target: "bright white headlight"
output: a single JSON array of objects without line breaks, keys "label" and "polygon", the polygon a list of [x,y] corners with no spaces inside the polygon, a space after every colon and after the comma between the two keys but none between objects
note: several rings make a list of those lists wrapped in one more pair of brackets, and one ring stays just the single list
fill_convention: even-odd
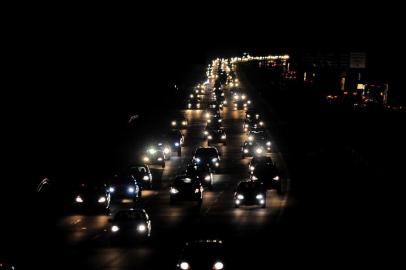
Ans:
[{"label": "bright white headlight", "polygon": [[113,187],[109,187],[109,191],[110,193],[114,193],[115,192],[115,188]]},{"label": "bright white headlight", "polygon": [[172,121],[171,124],[172,126],[176,126],[176,121]]},{"label": "bright white headlight", "polygon": [[196,158],[195,160],[198,164],[201,160],[200,158]]},{"label": "bright white headlight", "polygon": [[249,141],[253,141],[254,139],[254,137],[253,136],[249,136],[248,139]]},{"label": "bright white headlight", "polygon": [[164,147],[164,152],[165,154],[169,154],[171,152],[170,148],[166,147],[165,149]]},{"label": "bright white headlight", "polygon": [[273,176],[273,180],[277,180],[276,181],[280,179],[280,177],[279,176],[275,176],[274,178]]},{"label": "bright white headlight", "polygon": [[143,160],[145,162],[149,162],[149,158],[148,157],[144,157]]},{"label": "bright white headlight", "polygon": [[244,149],[244,153],[248,153],[250,151],[248,149]]},{"label": "bright white headlight", "polygon": [[223,139],[226,139],[226,135],[222,135],[221,138],[221,139],[225,140]]},{"label": "bright white headlight", "polygon": [[207,181],[211,180],[210,179],[210,175],[207,175],[207,177],[206,175],[204,179]]},{"label": "bright white headlight", "polygon": [[106,202],[106,197],[102,196],[98,199],[98,203],[102,203]]},{"label": "bright white headlight", "polygon": [[214,269],[217,270],[222,270],[224,268],[224,264],[221,262],[216,262],[214,265]]},{"label": "bright white headlight", "polygon": [[212,136],[210,135],[208,135],[208,139],[211,140],[212,138]]},{"label": "bright white headlight", "polygon": [[161,157],[160,157],[156,160],[161,161],[164,159]]},{"label": "bright white headlight", "polygon": [[83,203],[83,198],[82,200],[81,196],[77,196],[75,199],[76,202],[79,203]]},{"label": "bright white headlight", "polygon": [[218,161],[218,159],[217,158],[213,158],[212,161],[214,163]]},{"label": "bright white headlight", "polygon": [[187,122],[186,121],[182,121],[182,125],[185,126],[187,125]]},{"label": "bright white headlight", "polygon": [[119,227],[115,225],[114,224],[111,228],[111,231],[114,233],[118,231],[119,231]]},{"label": "bright white headlight", "polygon": [[174,145],[177,147],[180,145],[177,141]]},{"label": "bright white headlight", "polygon": [[271,142],[269,140],[266,144],[267,146],[271,146]]},{"label": "bright white headlight", "polygon": [[137,228],[138,231],[141,232],[145,232],[146,230],[146,226],[144,224],[140,224]]},{"label": "bright white headlight", "polygon": [[187,270],[190,269],[189,264],[186,262],[181,262],[180,264],[180,268],[183,270]]},{"label": "bright white headlight", "polygon": [[128,190],[129,193],[134,193],[135,191],[134,187],[129,187]]},{"label": "bright white headlight", "polygon": [[261,154],[263,151],[263,149],[261,148],[257,148],[256,151],[257,154]]},{"label": "bright white headlight", "polygon": [[255,168],[254,166],[250,166],[249,168],[252,172],[253,170],[254,172]]},{"label": "bright white headlight", "polygon": [[194,192],[197,193],[200,191],[197,187]]},{"label": "bright white headlight", "polygon": [[170,190],[170,193],[173,194],[177,194],[179,191],[175,188],[172,187]]},{"label": "bright white headlight", "polygon": [[145,181],[149,180],[149,176],[148,175],[144,175],[143,178],[144,182]]},{"label": "bright white headlight", "polygon": [[256,195],[256,199],[261,200],[265,197],[261,194],[257,194],[259,195]]},{"label": "bright white headlight", "polygon": [[244,199],[244,196],[242,194],[238,194],[237,197],[237,199],[242,200]]}]

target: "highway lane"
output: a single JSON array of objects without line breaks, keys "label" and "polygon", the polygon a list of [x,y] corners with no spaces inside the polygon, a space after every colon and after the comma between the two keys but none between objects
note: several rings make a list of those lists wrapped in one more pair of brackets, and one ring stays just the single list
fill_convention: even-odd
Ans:
[{"label": "highway lane", "polygon": [[[153,166],[154,184],[153,190],[144,192],[144,198],[140,206],[146,209],[152,219],[152,237],[149,243],[119,246],[110,244],[107,217],[106,215],[86,216],[77,215],[65,217],[59,221],[58,228],[64,234],[63,247],[63,257],[67,263],[66,268],[71,264],[84,269],[157,269],[172,269],[176,262],[177,255],[184,241],[189,239],[202,238],[219,238],[229,242],[230,254],[239,254],[242,250],[245,256],[236,256],[234,263],[238,265],[243,265],[246,255],[251,252],[231,245],[236,242],[245,243],[255,243],[261,240],[261,236],[269,232],[277,221],[286,203],[286,198],[278,196],[275,191],[269,191],[267,197],[267,209],[261,209],[252,207],[235,209],[233,201],[234,190],[238,182],[248,177],[248,165],[250,158],[241,159],[241,146],[246,137],[242,129],[245,111],[235,111],[226,106],[222,112],[223,124],[227,133],[227,146],[218,146],[222,158],[220,174],[214,174],[214,191],[205,191],[203,206],[199,209],[191,203],[183,203],[173,206],[169,205],[169,186],[173,177],[182,170],[192,156],[195,149],[199,146],[206,146],[207,142],[203,138],[203,132],[205,125],[204,110],[186,110],[184,113],[189,122],[189,128],[184,132],[185,142],[182,152],[182,157],[173,156],[164,170]],[[274,151],[271,156],[280,166],[283,162],[280,152]],[[112,212],[123,206],[115,204],[112,208]],[[205,96],[203,106],[207,104],[209,97]],[[227,95],[229,101],[231,96]]]}]

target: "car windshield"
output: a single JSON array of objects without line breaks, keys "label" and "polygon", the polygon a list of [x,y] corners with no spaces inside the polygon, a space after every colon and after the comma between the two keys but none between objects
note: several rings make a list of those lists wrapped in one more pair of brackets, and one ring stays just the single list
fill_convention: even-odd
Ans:
[{"label": "car windshield", "polygon": [[213,148],[204,148],[196,150],[196,152],[195,156],[201,158],[209,158],[215,156],[217,156],[217,151]]},{"label": "car windshield", "polygon": [[175,185],[178,186],[189,186],[194,185],[198,182],[194,179],[189,178],[185,177],[181,177],[183,178],[176,178],[174,182]]},{"label": "car windshield", "polygon": [[258,192],[263,190],[263,187],[261,182],[255,181],[246,181],[248,182],[243,182],[238,185],[237,191],[240,192],[251,192],[258,191]]},{"label": "car windshield", "polygon": [[115,221],[128,221],[144,219],[145,215],[144,216],[144,212],[140,211],[121,211],[117,213],[114,218]]}]

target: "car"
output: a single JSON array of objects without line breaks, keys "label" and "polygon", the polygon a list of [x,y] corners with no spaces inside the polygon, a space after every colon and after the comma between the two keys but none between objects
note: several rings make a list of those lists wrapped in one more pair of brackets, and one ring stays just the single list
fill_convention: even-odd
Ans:
[{"label": "car", "polygon": [[245,181],[241,181],[237,186],[236,190],[234,194],[234,207],[238,208],[243,205],[258,205],[262,208],[266,208],[266,189],[262,182],[258,181],[250,180]]},{"label": "car", "polygon": [[199,207],[202,203],[203,199],[203,192],[204,190],[200,180],[199,179],[187,177],[185,174],[181,176],[177,176],[170,187],[170,204],[173,204],[178,201],[196,201]]},{"label": "car", "polygon": [[261,120],[261,115],[257,110],[253,108],[249,108],[246,112],[246,116],[245,114],[246,119],[254,118],[259,120],[260,118]]},{"label": "car", "polygon": [[245,141],[242,146],[241,150],[243,159],[246,157],[251,157],[259,155],[263,155],[265,152],[265,150],[264,146],[257,142],[253,141]]},{"label": "car", "polygon": [[13,264],[7,260],[3,259],[0,259],[0,270],[13,270],[17,269],[14,264]]},{"label": "car", "polygon": [[170,160],[171,158],[174,147],[173,146],[166,138],[162,138],[162,137],[157,141],[156,146],[156,148],[161,151],[162,151],[164,155],[164,159],[166,160]]},{"label": "car", "polygon": [[72,191],[71,190],[72,205],[74,208],[74,210],[85,211],[92,211],[97,210],[95,211],[109,212],[110,206],[111,196],[106,185],[97,183],[87,182],[82,182],[74,187]]},{"label": "car", "polygon": [[253,180],[257,180],[263,183],[267,189],[275,189],[280,196],[282,193],[282,183],[280,173],[277,167],[274,163],[271,157],[262,156],[260,157],[254,157],[251,161],[249,165],[250,177]]},{"label": "car", "polygon": [[211,132],[209,131],[223,129],[222,123],[217,122],[215,121],[211,121],[213,122],[208,122],[206,125],[206,127],[203,133],[204,137],[204,139],[206,139],[208,134]]},{"label": "car", "polygon": [[217,143],[220,144],[226,145],[226,134],[224,130],[225,129],[210,129],[212,130],[208,130],[207,137],[208,141],[208,145],[215,144]]},{"label": "car", "polygon": [[171,121],[171,128],[176,129],[186,129],[188,125],[188,121],[187,120],[183,115],[178,115],[180,116],[175,116]]},{"label": "car", "polygon": [[194,163],[198,165],[198,166],[202,166],[206,165],[210,167],[213,171],[217,171],[220,165],[220,156],[216,148],[214,147],[200,147],[196,149],[192,159]]},{"label": "car", "polygon": [[134,203],[139,202],[142,196],[142,188],[133,176],[125,174],[121,176],[117,175],[113,176],[111,180],[109,181],[107,185],[112,201],[118,201],[122,202],[130,200]]},{"label": "car", "polygon": [[139,164],[141,165],[131,165],[128,170],[128,175],[134,177],[138,184],[139,183],[143,188],[147,188],[151,189],[152,187],[152,183],[153,179],[152,174],[148,165],[144,164]]},{"label": "car", "polygon": [[248,136],[251,133],[255,133],[260,134],[258,133],[266,134],[266,131],[263,124],[262,125],[255,123],[252,125],[248,126],[247,131]]},{"label": "car", "polygon": [[208,104],[208,108],[212,110],[220,110],[218,109],[222,110],[223,108],[223,104],[224,103],[220,102],[217,98],[216,101],[212,101]]},{"label": "car", "polygon": [[223,243],[221,240],[213,239],[207,239],[203,240],[197,240],[186,243],[179,257],[177,264],[177,269],[182,270],[204,269],[205,270],[222,270],[227,269],[226,266],[227,265]]},{"label": "car", "polygon": [[200,109],[201,107],[201,100],[199,98],[195,97],[193,98],[191,98],[187,99],[186,106],[187,104],[187,109]]},{"label": "car", "polygon": [[165,165],[166,155],[163,150],[157,147],[150,147],[146,149],[144,155],[142,159],[146,164],[151,164],[149,165],[156,164],[161,165],[162,168],[165,168]]},{"label": "car", "polygon": [[251,103],[251,101],[249,100],[244,100],[238,99],[240,100],[234,100],[233,105],[234,103],[234,110],[244,110],[248,108]]},{"label": "car", "polygon": [[194,163],[189,163],[186,168],[184,172],[184,175],[191,178],[198,178],[204,187],[208,187],[209,191],[213,189],[213,176],[212,171],[209,166],[205,165],[198,165]]},{"label": "car", "polygon": [[248,118],[244,120],[243,128],[244,132],[248,132],[249,130],[256,129],[258,127],[263,127],[265,126],[264,121],[260,120],[261,119],[252,118]]},{"label": "car", "polygon": [[182,148],[183,143],[184,145],[184,137],[181,131],[177,129],[174,129],[162,135],[161,136],[158,146],[160,146],[164,145],[163,149],[166,155],[170,156],[170,152],[176,152],[178,156],[181,156]]},{"label": "car", "polygon": [[112,219],[109,219],[110,227],[110,234],[111,240],[116,241],[121,240],[119,241],[128,240],[132,242],[135,239],[148,239],[151,235],[151,221],[147,213],[144,209],[130,209],[128,210],[120,210],[116,213]]},{"label": "car", "polygon": [[207,119],[208,124],[209,123],[213,122],[222,123],[222,120],[220,112],[216,111],[218,112],[212,113],[210,113],[205,115]]},{"label": "car", "polygon": [[271,152],[272,148],[272,145],[270,137],[265,131],[264,129],[257,129],[255,130],[250,130],[248,134],[248,141],[255,142],[256,142],[261,145],[262,145],[263,148],[267,150],[267,152]]}]

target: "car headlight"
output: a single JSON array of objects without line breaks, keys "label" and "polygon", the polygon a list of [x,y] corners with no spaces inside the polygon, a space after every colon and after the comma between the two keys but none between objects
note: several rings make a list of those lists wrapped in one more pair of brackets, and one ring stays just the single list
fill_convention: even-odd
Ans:
[{"label": "car headlight", "polygon": [[224,104],[226,105],[227,104],[227,100],[224,100],[223,103]]},{"label": "car headlight", "polygon": [[152,148],[151,147],[148,151],[149,153],[153,155],[154,154],[157,152],[156,149]]},{"label": "car headlight", "polygon": [[165,154],[169,154],[171,152],[170,148],[166,147],[165,149],[164,147],[164,152]]},{"label": "car headlight", "polygon": [[115,188],[113,187],[109,187],[108,191],[111,193],[114,193],[115,192]]},{"label": "car headlight", "polygon": [[149,176],[148,175],[144,175],[143,178],[144,182],[145,181],[149,180]]},{"label": "car headlight", "polygon": [[242,100],[245,100],[246,98],[245,94],[244,96],[243,94],[241,97]]},{"label": "car headlight", "polygon": [[209,181],[211,179],[210,175],[207,175],[207,177],[206,175],[204,179],[207,181]]},{"label": "car headlight", "polygon": [[180,265],[179,263],[180,269],[185,270],[191,269],[190,268],[189,263],[185,262],[181,262]]},{"label": "car headlight", "polygon": [[261,148],[257,148],[256,151],[257,154],[261,154],[263,151],[263,149]]},{"label": "car headlight", "polygon": [[145,162],[149,162],[149,158],[148,157],[144,157],[143,160]]},{"label": "car headlight", "polygon": [[198,164],[199,162],[200,164],[201,160],[200,158],[196,158],[195,160]]},{"label": "car headlight", "polygon": [[106,197],[105,196],[102,196],[98,199],[98,203],[105,203],[106,201]]},{"label": "car headlight", "polygon": [[254,171],[255,169],[255,167],[253,166],[251,166],[249,167],[250,171]]},{"label": "car headlight", "polygon": [[211,140],[212,138],[211,134],[210,136],[209,134],[208,139]]},{"label": "car headlight", "polygon": [[196,188],[194,192],[195,193],[199,193],[200,189]]},{"label": "car headlight", "polygon": [[197,108],[200,108],[200,103],[197,103],[196,107],[197,105]]},{"label": "car headlight", "polygon": [[250,151],[248,149],[244,149],[244,153],[248,153]]},{"label": "car headlight", "polygon": [[250,118],[250,114],[247,114],[247,118]]},{"label": "car headlight", "polygon": [[258,177],[254,176],[252,176],[252,180],[258,180]]},{"label": "car headlight", "polygon": [[161,161],[164,159],[161,157],[160,157],[156,160]]},{"label": "car headlight", "polygon": [[249,100],[248,99],[247,104],[251,104],[251,100]]},{"label": "car headlight", "polygon": [[206,118],[210,118],[210,114],[208,113],[206,113],[205,116]]},{"label": "car headlight", "polygon": [[213,267],[213,269],[218,270],[222,270],[224,268],[224,264],[221,262],[219,261],[215,263]]},{"label": "car headlight", "polygon": [[173,144],[177,147],[179,147],[180,144],[177,142]]},{"label": "car headlight", "polygon": [[253,141],[254,139],[254,137],[253,136],[249,136],[248,139],[249,141]]},{"label": "car headlight", "polygon": [[140,224],[139,226],[138,224],[137,230],[138,232],[142,232],[142,233],[146,231],[146,226],[144,224]]},{"label": "car headlight", "polygon": [[204,131],[204,135],[208,135],[208,131]]},{"label": "car headlight", "polygon": [[171,124],[172,126],[176,126],[176,121],[172,121]]},{"label": "car headlight", "polygon": [[277,181],[281,178],[279,176],[275,176],[274,178],[273,176],[273,180]]},{"label": "car headlight", "polygon": [[114,233],[119,231],[119,227],[117,225],[113,225],[111,228],[111,231]]},{"label": "car headlight", "polygon": [[171,187],[173,188],[170,188],[170,193],[172,194],[176,194],[180,192],[175,188]]},{"label": "car headlight", "polygon": [[242,200],[244,199],[244,196],[242,194],[238,194],[237,197],[237,199]]},{"label": "car headlight", "polygon": [[217,158],[213,158],[212,161],[214,163],[218,161],[218,159]]},{"label": "car headlight", "polygon": [[259,123],[260,126],[263,126],[264,124],[263,120],[262,122],[261,120]]},{"label": "car headlight", "polygon": [[221,139],[225,140],[223,139],[226,139],[226,135],[222,135],[221,138]]},{"label": "car headlight", "polygon": [[134,187],[130,187],[127,189],[128,193],[134,193],[135,192],[135,188]]},{"label": "car headlight", "polygon": [[265,197],[261,194],[257,194],[259,195],[256,195],[256,199],[261,200]]},{"label": "car headlight", "polygon": [[191,108],[191,103],[188,103],[188,108]]},{"label": "car headlight", "polygon": [[271,142],[269,141],[267,142],[266,143],[267,146],[271,146]]},{"label": "car headlight", "polygon": [[187,125],[187,122],[186,121],[182,121],[182,125],[185,126]]},{"label": "car headlight", "polygon": [[79,203],[83,203],[83,198],[82,200],[81,196],[77,196],[75,199],[76,202]]},{"label": "car headlight", "polygon": [[218,122],[221,123],[222,121],[222,119],[218,119]]}]

